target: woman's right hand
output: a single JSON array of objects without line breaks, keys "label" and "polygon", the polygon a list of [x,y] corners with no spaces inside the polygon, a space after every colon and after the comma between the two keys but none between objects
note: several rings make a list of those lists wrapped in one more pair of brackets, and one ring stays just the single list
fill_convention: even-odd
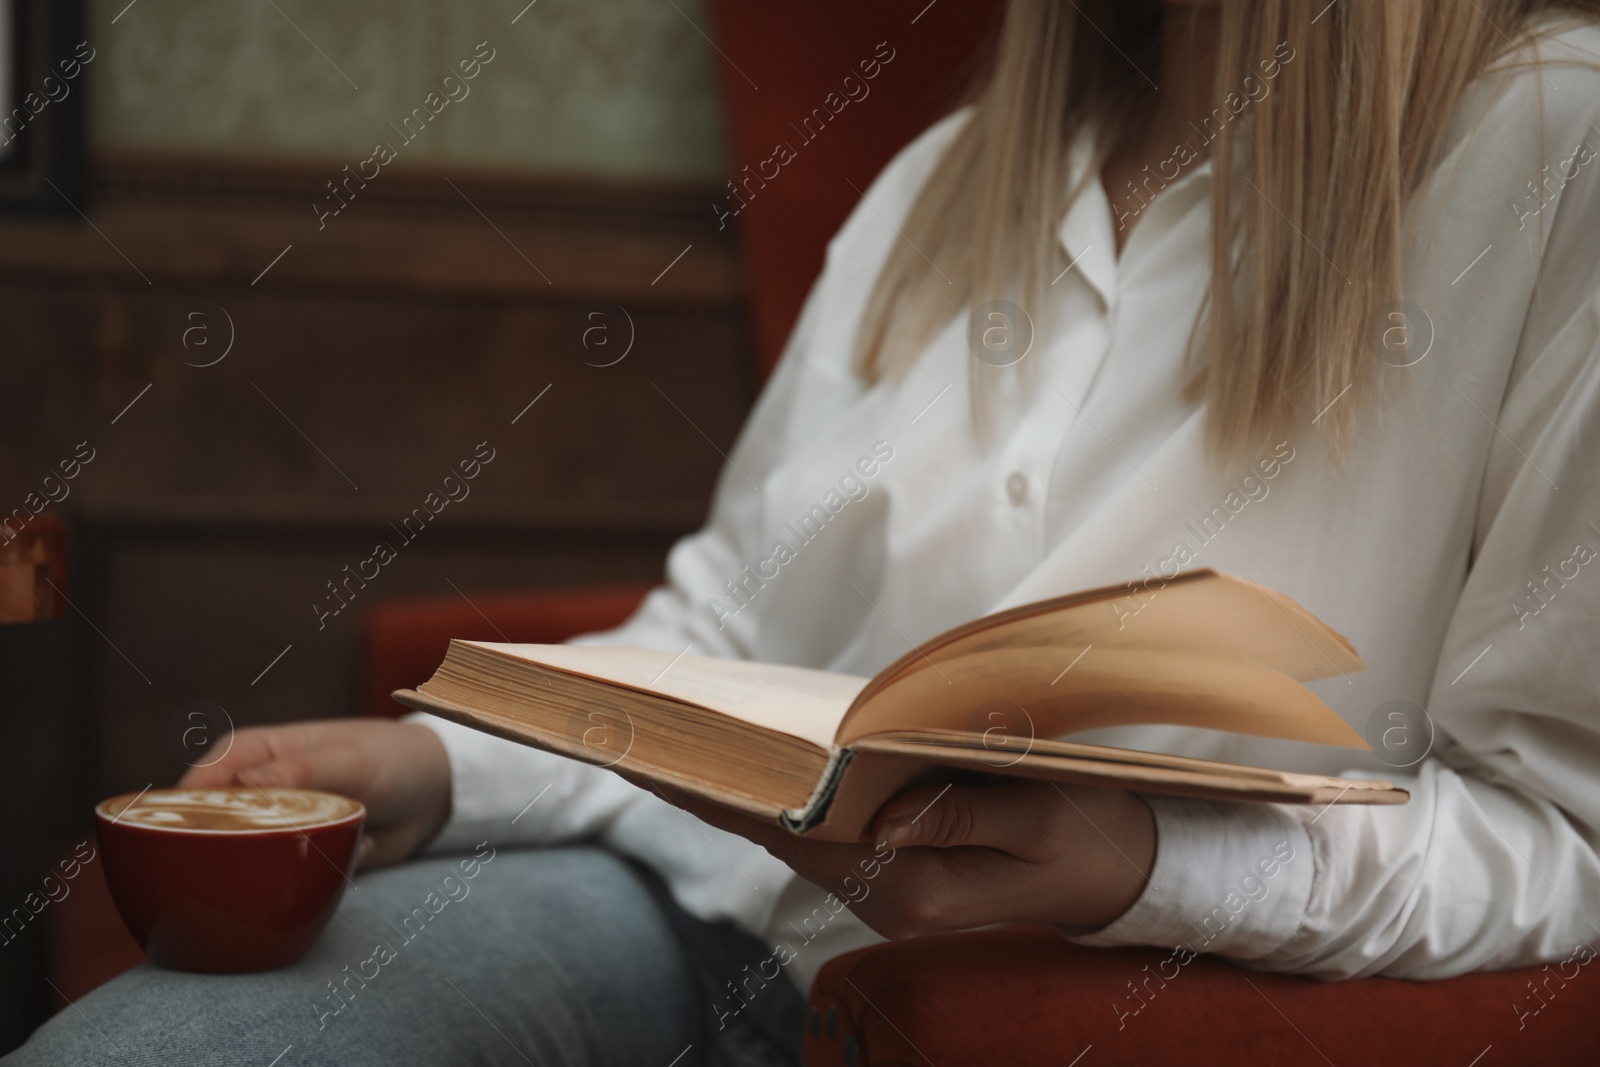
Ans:
[{"label": "woman's right hand", "polygon": [[369,719],[339,719],[240,729],[222,743],[226,755],[209,765],[192,767],[178,783],[180,788],[203,788],[235,785],[315,789],[341,794],[362,802],[368,813],[357,866],[370,867],[397,862],[411,856],[437,834],[449,817],[451,805],[451,773],[447,753],[437,734],[427,726]]}]

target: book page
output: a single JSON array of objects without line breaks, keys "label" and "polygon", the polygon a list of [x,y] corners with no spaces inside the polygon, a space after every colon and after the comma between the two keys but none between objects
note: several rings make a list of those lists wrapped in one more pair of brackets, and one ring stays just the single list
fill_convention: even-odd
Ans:
[{"label": "book page", "polygon": [[797,737],[826,751],[832,747],[836,731],[846,711],[868,679],[803,668],[617,646],[542,645],[465,642],[539,665],[649,693],[653,692],[733,717],[756,726]]},{"label": "book page", "polygon": [[893,731],[942,729],[981,734],[1012,751],[1029,738],[1049,739],[1104,726],[1158,723],[1365,749],[1368,744],[1311,691],[1293,679],[1250,659],[1173,651],[1097,647],[1063,670],[1070,657],[1055,648],[988,648],[962,657],[938,659],[923,670],[909,673],[859,703],[840,726],[839,743],[846,746],[859,739]]},{"label": "book page", "polygon": [[1132,649],[1163,650],[1250,659],[1300,682],[1363,671],[1364,665],[1347,640],[1289,598],[1263,585],[1204,568],[1171,577],[1132,582],[1023,606],[975,620],[929,640],[880,673],[859,699],[861,703],[897,680],[952,659],[995,648],[1048,647],[1058,650],[1062,668],[1082,652],[1091,657],[1103,650]]}]

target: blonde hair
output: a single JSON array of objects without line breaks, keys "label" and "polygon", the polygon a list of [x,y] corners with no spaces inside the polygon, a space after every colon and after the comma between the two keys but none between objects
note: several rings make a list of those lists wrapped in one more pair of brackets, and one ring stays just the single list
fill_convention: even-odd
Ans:
[{"label": "blonde hair", "polygon": [[[1210,294],[1190,338],[1188,396],[1207,404],[1207,444],[1216,457],[1254,446],[1318,411],[1338,448],[1348,441],[1375,376],[1374,315],[1402,295],[1403,207],[1435,163],[1446,124],[1467,84],[1513,44],[1535,18],[1555,9],[1600,18],[1600,0],[1343,0],[1330,6],[1306,0],[1219,0],[1213,101],[1197,105],[1197,119],[1210,116],[1287,43],[1295,54],[1276,68],[1270,93],[1253,100],[1239,120],[1214,124]],[[870,380],[901,373],[952,318],[993,299],[1013,299],[1032,312],[1049,307],[1049,284],[1067,262],[1056,236],[1059,219],[1116,147],[1116,135],[1151,102],[1164,20],[1186,16],[1160,0],[1010,0],[991,73],[973,101],[973,110],[920,191],[869,297],[857,339],[856,368]],[[1099,129],[1091,168],[1069,189],[1068,147],[1085,122]],[[981,405],[986,377],[1001,371],[971,359],[974,401]]]}]

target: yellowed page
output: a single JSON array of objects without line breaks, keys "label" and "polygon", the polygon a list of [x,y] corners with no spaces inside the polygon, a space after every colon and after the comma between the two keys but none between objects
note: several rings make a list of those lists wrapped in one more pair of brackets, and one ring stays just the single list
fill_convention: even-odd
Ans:
[{"label": "yellowed page", "polygon": [[1052,738],[1103,726],[1157,723],[1223,730],[1237,733],[1367,749],[1367,743],[1314,694],[1295,680],[1249,659],[1163,650],[1095,648],[1072,663],[1059,649],[990,647],[981,652],[937,662],[904,676],[857,706],[839,728],[840,744],[891,731],[939,728],[985,734],[1015,752],[1028,737]]},{"label": "yellowed page", "polygon": [[654,692],[805,740],[826,751],[832,747],[839,722],[868,679],[811,669],[618,646],[539,645],[462,642],[509,654],[536,664],[646,692]]},{"label": "yellowed page", "polygon": [[971,622],[929,640],[880,673],[857,701],[865,704],[879,690],[901,678],[955,658],[994,648],[1041,647],[1057,651],[1061,670],[1082,652],[1086,662],[1103,651],[1137,649],[1164,650],[1253,660],[1293,679],[1304,681],[1344,675],[1365,669],[1349,642],[1289,598],[1263,585],[1207,569],[1182,573],[1168,580],[1129,583],[1027,605]]}]

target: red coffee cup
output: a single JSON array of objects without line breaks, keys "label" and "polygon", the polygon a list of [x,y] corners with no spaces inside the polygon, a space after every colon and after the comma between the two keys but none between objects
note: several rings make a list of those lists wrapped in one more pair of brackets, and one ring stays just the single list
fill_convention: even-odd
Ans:
[{"label": "red coffee cup", "polygon": [[272,969],[296,962],[311,946],[332,917],[352,873],[366,811],[359,801],[313,790],[235,788],[151,790],[109,798],[94,809],[102,859],[111,894],[129,930],[155,963],[168,969],[209,973],[236,973]]}]

